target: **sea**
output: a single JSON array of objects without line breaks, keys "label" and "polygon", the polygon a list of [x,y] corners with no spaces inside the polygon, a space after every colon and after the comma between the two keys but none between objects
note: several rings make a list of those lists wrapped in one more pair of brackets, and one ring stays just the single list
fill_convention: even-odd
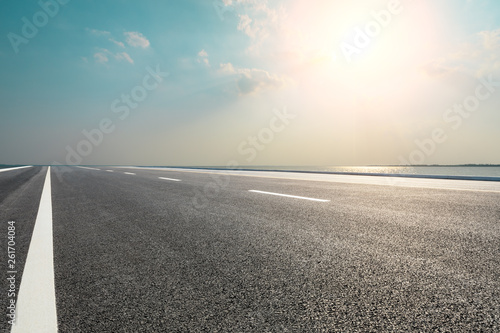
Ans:
[{"label": "sea", "polygon": [[329,172],[342,173],[392,174],[415,175],[446,176],[484,177],[500,177],[500,165],[456,165],[452,166],[436,165],[428,166],[240,166],[239,169],[264,170],[289,171]]}]

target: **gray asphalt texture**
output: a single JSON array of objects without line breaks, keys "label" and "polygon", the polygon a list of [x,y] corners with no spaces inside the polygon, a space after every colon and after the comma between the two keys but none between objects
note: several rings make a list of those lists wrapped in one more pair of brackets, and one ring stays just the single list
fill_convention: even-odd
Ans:
[{"label": "gray asphalt texture", "polygon": [[8,262],[8,221],[15,221],[16,232],[15,239],[16,269],[18,273],[16,275],[16,300],[27,255],[33,229],[37,214],[46,172],[46,168],[38,167],[29,168],[4,172],[0,173],[0,260],[2,271],[0,282],[0,307],[2,310],[1,314],[0,327],[0,332],[10,332],[10,325],[8,325],[7,310],[8,302],[10,298],[8,297],[9,285],[7,280]]},{"label": "gray asphalt texture", "polygon": [[[55,277],[59,332],[311,332],[470,331],[499,332],[500,328],[500,193],[411,188],[233,176],[218,180],[230,183],[207,197],[204,208],[195,208],[192,198],[215,180],[212,175],[202,173],[112,168],[115,172],[71,168],[72,172],[62,172],[63,168],[52,168],[52,188]],[[332,200],[324,203],[252,193],[247,190],[276,192]],[[158,177],[178,178],[183,182],[162,181]],[[137,175],[125,175],[124,170]]]}]

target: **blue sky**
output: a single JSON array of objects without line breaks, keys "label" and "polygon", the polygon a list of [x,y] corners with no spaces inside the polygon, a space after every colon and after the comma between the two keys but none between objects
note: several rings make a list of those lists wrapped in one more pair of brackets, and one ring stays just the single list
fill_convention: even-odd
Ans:
[{"label": "blue sky", "polygon": [[[0,16],[0,107],[2,118],[0,125],[0,163],[11,164],[123,164],[146,165],[225,165],[231,160],[243,165],[332,165],[422,163],[500,163],[499,135],[500,69],[500,2],[486,0],[358,1],[263,1],[259,0],[173,1],[3,1]],[[467,102],[473,111],[456,111],[453,106]],[[99,124],[109,121],[113,130],[104,134]],[[122,99],[132,95],[133,109]],[[95,134],[94,141],[85,136],[84,131]],[[163,73],[157,81],[152,73],[156,71]],[[34,25],[36,34],[25,25]]]}]

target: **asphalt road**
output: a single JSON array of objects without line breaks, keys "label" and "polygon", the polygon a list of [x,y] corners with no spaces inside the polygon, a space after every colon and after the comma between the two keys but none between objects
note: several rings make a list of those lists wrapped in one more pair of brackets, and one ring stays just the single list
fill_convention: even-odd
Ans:
[{"label": "asphalt road", "polygon": [[[184,332],[188,331],[287,332],[337,331],[346,332],[427,331],[500,331],[500,192],[430,188],[433,183],[417,187],[351,183],[347,182],[279,178],[232,174],[99,167],[95,169],[52,167],[53,254],[58,327],[60,332]],[[22,266],[30,238],[47,168],[34,167],[0,173],[1,232],[6,232],[6,221],[15,219],[18,226],[18,257]],[[7,252],[2,241],[2,263]],[[2,293],[8,287],[2,278]],[[2,322],[2,329],[8,329],[7,322]]]},{"label": "asphalt road", "polygon": [[[10,288],[7,278],[9,276],[7,264],[8,257],[8,221],[15,221],[15,265],[18,279],[22,276],[24,266],[38,209],[46,170],[40,167],[34,167],[3,172],[0,172],[0,240],[0,261],[2,268],[2,272],[0,280],[0,307],[2,310],[2,318],[0,321],[0,326],[1,332],[9,332],[10,328],[7,317],[8,295]],[[16,286],[18,291],[20,281],[16,281]]]}]

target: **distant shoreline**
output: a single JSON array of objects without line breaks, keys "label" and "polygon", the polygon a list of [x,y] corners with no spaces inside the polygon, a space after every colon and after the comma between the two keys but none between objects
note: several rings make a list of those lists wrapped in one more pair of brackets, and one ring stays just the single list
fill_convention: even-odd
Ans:
[{"label": "distant shoreline", "polygon": [[144,167],[142,168],[162,168],[181,169],[202,170],[225,171],[241,171],[264,172],[300,173],[307,174],[320,174],[339,175],[362,176],[385,177],[415,178],[433,179],[452,180],[481,181],[500,182],[500,177],[492,176],[482,176],[460,175],[443,175],[421,174],[388,173],[351,172],[345,172],[313,170],[303,170],[265,169],[259,169],[242,167],[235,169],[230,169],[222,167],[166,167],[158,166]]},{"label": "distant shoreline", "polygon": [[[222,166],[136,166],[114,165],[85,165],[89,167],[130,167],[172,169],[208,170],[219,171],[238,171],[296,173],[311,174],[341,175],[360,176],[385,177],[416,178],[451,180],[484,181],[500,182],[500,172],[491,172],[491,175],[487,174],[473,174],[459,173],[433,174],[431,170],[423,170],[425,173],[402,173],[384,172],[383,168],[413,168],[417,167],[426,168],[446,167],[451,168],[474,168],[478,167],[480,168],[487,167],[500,168],[500,165],[491,165],[468,164],[466,165],[426,165],[404,166],[354,166],[348,167],[344,166],[340,167],[306,166],[240,166],[236,168],[230,168]],[[381,168],[375,172],[368,172],[362,168]],[[321,170],[321,168],[341,169],[344,168],[352,170]],[[14,165],[0,165],[0,169],[11,167],[17,167]],[[309,169],[318,168],[318,170],[306,170]],[[357,168],[362,170],[358,170],[351,171]],[[43,165],[33,165],[36,166],[45,166]]]},{"label": "distant shoreline", "polygon": [[[416,165],[411,164],[407,165],[328,165],[324,166],[310,165],[306,166],[302,165],[300,166],[280,165],[274,166],[268,165],[240,166],[245,168],[250,167],[248,168],[271,167],[275,168],[286,167],[288,168],[293,167],[301,168],[320,167],[388,167],[500,167],[500,164],[414,164]],[[141,165],[141,167],[161,167],[184,168],[222,168],[227,169],[226,167],[214,165],[210,166],[206,166],[202,165],[198,166],[192,166],[180,165],[176,166],[168,165]],[[82,164],[82,166],[107,166],[111,167],[118,166],[125,166],[121,164]],[[14,167],[23,166],[28,164],[0,164],[0,168],[9,167]],[[35,166],[52,166],[47,164],[29,164]],[[65,166],[74,166],[72,165],[62,165]]]}]

